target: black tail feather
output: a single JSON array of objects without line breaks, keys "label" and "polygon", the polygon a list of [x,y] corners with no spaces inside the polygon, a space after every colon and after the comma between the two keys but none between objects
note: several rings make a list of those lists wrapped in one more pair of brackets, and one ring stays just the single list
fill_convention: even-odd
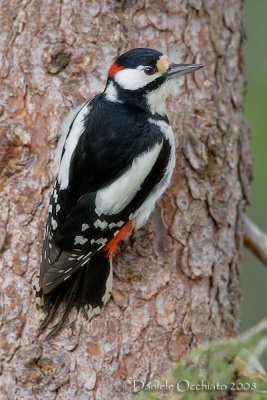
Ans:
[{"label": "black tail feather", "polygon": [[72,289],[71,289],[68,300],[67,300],[63,315],[58,323],[52,327],[52,329],[46,337],[47,341],[48,340],[59,332],[67,318],[71,310],[74,305],[75,298],[77,294],[77,289],[78,289],[81,277],[81,273],[77,278],[76,283],[75,281]]},{"label": "black tail feather", "polygon": [[[43,311],[45,312],[46,316],[44,320],[42,322],[39,327],[39,334],[47,327],[50,322],[54,317],[62,301],[62,296],[59,296],[55,299],[54,303],[49,301],[49,303],[47,298],[44,301]],[[49,308],[45,307],[45,304],[47,305],[49,304]],[[42,299],[43,297],[42,291],[41,290]]]},{"label": "black tail feather", "polygon": [[111,290],[112,274],[112,270],[111,261],[105,257],[104,253],[97,253],[89,260],[87,264],[74,274],[67,280],[54,289],[50,293],[44,294],[41,292],[43,303],[42,309],[46,314],[45,318],[39,326],[39,334],[44,331],[54,318],[58,310],[61,303],[65,302],[65,308],[60,320],[52,329],[45,339],[49,339],[60,331],[68,316],[72,308],[75,307],[77,311],[81,310],[86,319],[90,320],[93,316],[98,314],[103,306],[109,299]]}]

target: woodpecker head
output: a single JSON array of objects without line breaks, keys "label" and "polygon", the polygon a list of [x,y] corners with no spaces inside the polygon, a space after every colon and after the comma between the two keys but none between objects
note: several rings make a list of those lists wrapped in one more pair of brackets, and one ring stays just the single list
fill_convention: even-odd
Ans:
[{"label": "woodpecker head", "polygon": [[137,105],[142,108],[148,108],[153,114],[157,114],[165,115],[166,98],[169,93],[172,86],[172,79],[195,71],[205,66],[201,64],[173,64],[168,57],[159,51],[147,48],[135,48],[119,56],[115,63],[110,68],[108,72],[108,79],[105,91],[106,98],[111,101],[123,102]]}]

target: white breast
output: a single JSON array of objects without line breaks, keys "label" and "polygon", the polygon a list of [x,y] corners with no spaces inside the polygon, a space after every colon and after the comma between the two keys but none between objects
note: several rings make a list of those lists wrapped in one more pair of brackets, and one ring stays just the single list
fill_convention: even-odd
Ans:
[{"label": "white breast", "polygon": [[158,126],[166,138],[169,142],[171,147],[171,152],[168,164],[163,177],[157,186],[138,210],[130,216],[130,219],[134,221],[134,224],[137,229],[144,225],[149,217],[154,208],[157,201],[161,196],[169,185],[175,164],[175,145],[174,141],[173,132],[169,124],[164,121],[161,121],[150,118],[149,122],[154,124]]}]

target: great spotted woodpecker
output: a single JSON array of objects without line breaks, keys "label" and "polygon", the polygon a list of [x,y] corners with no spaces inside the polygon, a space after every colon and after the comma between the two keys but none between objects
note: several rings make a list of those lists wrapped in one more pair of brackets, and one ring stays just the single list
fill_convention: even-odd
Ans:
[{"label": "great spotted woodpecker", "polygon": [[65,309],[59,323],[53,327],[50,336],[58,332],[72,307],[80,308],[89,320],[100,312],[101,308],[110,298],[112,286],[112,269],[111,258],[117,244],[127,232],[134,231],[145,224],[156,203],[169,184],[175,163],[175,148],[173,134],[166,113],[166,98],[171,88],[173,78],[193,72],[204,66],[200,64],[173,64],[166,55],[158,51],[146,48],[138,48],[129,51],[120,56],[110,68],[105,89],[102,93],[72,111],[63,125],[57,151],[58,172],[50,202],[48,219],[45,232],[39,281],[38,302],[42,306],[46,316],[40,327],[42,331],[53,318],[60,304],[65,302]]}]

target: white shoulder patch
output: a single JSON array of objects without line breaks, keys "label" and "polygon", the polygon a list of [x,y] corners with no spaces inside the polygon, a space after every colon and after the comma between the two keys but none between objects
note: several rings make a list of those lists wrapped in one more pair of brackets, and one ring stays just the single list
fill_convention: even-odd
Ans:
[{"label": "white shoulder patch", "polygon": [[58,142],[54,161],[55,163],[56,172],[58,172],[63,148],[66,137],[69,131],[70,126],[72,122],[81,109],[85,104],[85,103],[82,104],[73,108],[69,113],[63,122],[59,130],[59,140]]},{"label": "white shoulder patch", "polygon": [[103,214],[117,214],[126,207],[140,189],[143,182],[150,172],[156,161],[162,148],[162,142],[156,144],[153,148],[134,159],[132,165],[128,170],[109,186],[98,191],[96,197],[96,208]]},{"label": "white shoulder patch", "polygon": [[159,127],[164,136],[170,143],[173,146],[172,149],[175,148],[174,137],[173,132],[171,127],[168,123],[164,121],[158,120],[151,118],[149,118],[149,122]]},{"label": "white shoulder patch", "polygon": [[66,137],[62,137],[62,142],[63,142],[61,150],[61,155],[64,148],[65,151],[62,157],[59,169],[58,177],[58,181],[60,185],[60,189],[67,189],[69,182],[69,171],[71,159],[73,153],[77,145],[78,141],[80,137],[84,131],[84,118],[89,112],[92,107],[87,103],[82,106],[78,112],[73,118],[70,123],[71,124],[73,120],[73,125],[67,138],[67,133],[64,132],[65,136]]},{"label": "white shoulder patch", "polygon": [[173,170],[175,166],[175,146],[173,134],[172,130],[169,124],[164,121],[161,121],[150,118],[149,122],[154,124],[158,126],[166,138],[169,142],[171,148],[171,152],[167,167],[165,169],[163,178],[150,194],[148,197],[138,210],[130,216],[130,219],[134,221],[136,229],[138,229],[145,224],[150,215],[154,208],[157,201],[161,196],[169,185]]}]

